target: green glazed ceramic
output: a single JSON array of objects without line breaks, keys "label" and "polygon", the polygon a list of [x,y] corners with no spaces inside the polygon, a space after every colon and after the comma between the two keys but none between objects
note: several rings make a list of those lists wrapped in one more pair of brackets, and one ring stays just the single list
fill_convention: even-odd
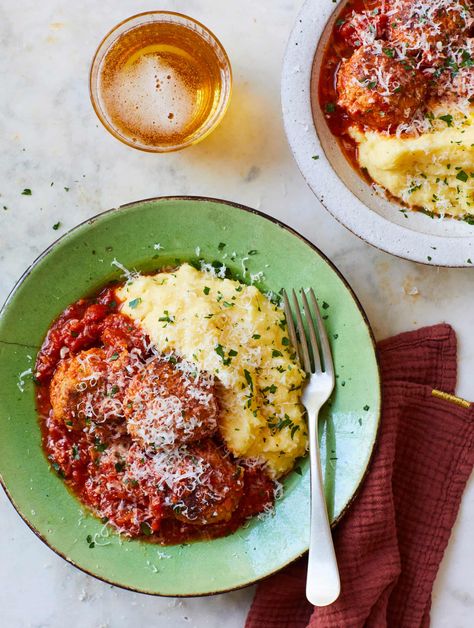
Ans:
[{"label": "green glazed ceramic", "polygon": [[[328,507],[332,521],[337,522],[353,499],[365,475],[377,435],[381,399],[378,367],[370,328],[361,307],[342,276],[316,248],[291,229],[260,213],[232,203],[204,198],[189,197],[183,198],[161,198],[137,202],[102,214],[75,228],[50,247],[20,279],[0,314],[0,474],[4,488],[17,511],[36,534],[56,552],[82,570],[115,585],[150,594],[182,596],[210,594],[245,586],[273,573],[303,554],[308,548],[309,520],[309,472],[307,460],[302,460],[284,482],[285,496],[277,503],[275,514],[259,521],[256,517],[230,537],[163,548],[149,543],[122,538],[81,507],[49,465],[41,447],[41,436],[35,409],[34,386],[29,370],[50,323],[67,305],[120,276],[120,271],[110,263],[115,259],[128,268],[150,271],[170,264],[202,258],[207,261],[220,260],[245,282],[252,273],[264,272],[259,287],[265,291],[313,286],[322,305],[334,356],[338,384],[321,420],[321,451]],[[87,536],[95,537],[95,546],[90,548]]]}]

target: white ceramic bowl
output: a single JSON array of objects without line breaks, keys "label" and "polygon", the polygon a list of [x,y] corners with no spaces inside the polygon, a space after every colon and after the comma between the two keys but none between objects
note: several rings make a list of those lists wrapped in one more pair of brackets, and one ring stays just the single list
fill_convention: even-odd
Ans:
[{"label": "white ceramic bowl", "polygon": [[343,0],[334,3],[329,0],[306,0],[299,14],[289,40],[284,60],[282,82],[282,104],[285,127],[289,143],[302,174],[317,197],[330,213],[356,235],[373,245],[395,255],[422,263],[440,266],[470,267],[474,261],[474,226],[452,219],[432,219],[419,212],[402,213],[400,206],[381,197],[366,183],[350,165],[344,156],[337,141],[330,131],[318,103],[311,104],[311,79],[317,86],[320,62],[333,25]]}]

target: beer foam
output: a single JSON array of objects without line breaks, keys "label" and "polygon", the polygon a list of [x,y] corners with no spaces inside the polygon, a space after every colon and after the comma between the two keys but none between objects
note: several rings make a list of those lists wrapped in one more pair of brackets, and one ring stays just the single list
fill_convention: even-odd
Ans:
[{"label": "beer foam", "polygon": [[124,65],[110,81],[103,85],[103,94],[106,108],[111,116],[120,120],[120,126],[125,128],[132,134],[136,134],[140,140],[161,136],[170,136],[183,132],[192,119],[196,108],[196,94],[192,87],[185,82],[177,70],[158,54],[147,54],[140,57],[131,64]]}]

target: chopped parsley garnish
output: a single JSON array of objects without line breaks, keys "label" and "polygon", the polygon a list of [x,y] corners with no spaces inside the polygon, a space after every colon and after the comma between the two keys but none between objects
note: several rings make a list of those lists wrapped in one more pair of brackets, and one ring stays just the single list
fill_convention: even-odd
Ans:
[{"label": "chopped parsley garnish", "polygon": [[97,437],[96,437],[94,441],[96,451],[100,452],[100,453],[104,452],[107,448],[107,444],[103,442]]},{"label": "chopped parsley garnish", "polygon": [[[289,414],[284,413],[284,418],[275,417],[277,416],[272,417],[268,423],[269,429],[275,429],[279,431],[286,428],[290,428],[290,435],[292,440],[294,436],[301,426],[295,424],[288,415]],[[276,422],[269,422],[274,421]]]},{"label": "chopped parsley garnish", "polygon": [[422,184],[412,184],[410,188],[408,190],[408,194],[411,194],[418,190],[422,188]]},{"label": "chopped parsley garnish", "polygon": [[120,472],[124,471],[125,467],[125,462],[121,461],[114,464],[116,472]]},{"label": "chopped parsley garnish", "polygon": [[222,345],[218,344],[215,348],[216,353],[217,353],[222,360],[223,366],[227,366],[231,364],[232,359],[237,353],[234,349],[230,349],[226,357],[225,351]]},{"label": "chopped parsley garnish", "polygon": [[259,252],[256,250],[250,250],[249,252],[248,250],[248,255],[252,256],[257,254]]},{"label": "chopped parsley garnish", "polygon": [[118,352],[114,352],[109,359],[109,361],[115,361],[119,358],[119,354]]},{"label": "chopped parsley garnish", "polygon": [[135,309],[142,301],[143,300],[139,297],[138,297],[130,301],[129,302],[129,306],[131,309]]},{"label": "chopped parsley garnish", "polygon": [[282,355],[282,354],[279,350],[275,349],[273,349],[272,352],[272,356],[273,358],[277,357],[281,357]]},{"label": "chopped parsley garnish", "polygon": [[465,182],[468,180],[468,176],[466,172],[463,170],[461,170],[457,173],[456,178],[457,179]]},{"label": "chopped parsley garnish", "polygon": [[21,194],[23,195],[30,196],[32,195],[32,190],[28,188],[25,188],[22,192]]},{"label": "chopped parsley garnish", "polygon": [[244,369],[244,375],[247,383],[251,391],[253,391],[253,381],[250,372],[246,369]]},{"label": "chopped parsley garnish", "polygon": [[262,388],[262,393],[269,392],[272,394],[275,394],[277,390],[277,386],[274,384],[273,384],[269,386],[263,389]]},{"label": "chopped parsley garnish", "polygon": [[251,336],[253,337],[252,338],[256,340],[261,338],[261,335],[259,334],[255,334]]},{"label": "chopped parsley garnish", "polygon": [[225,248],[226,244],[222,242],[220,242],[218,246],[218,250],[221,251]]},{"label": "chopped parsley garnish", "polygon": [[158,318],[159,323],[160,322],[164,322],[168,324],[172,324],[175,322],[174,317],[170,316],[169,312],[168,310],[164,310],[163,316]]},{"label": "chopped parsley garnish", "polygon": [[55,223],[52,228],[54,229],[52,230],[58,230],[61,225],[61,222],[59,221]]},{"label": "chopped parsley garnish", "polygon": [[79,455],[79,450],[77,444],[73,444],[72,447],[72,456],[74,460],[79,460],[80,456]]},{"label": "chopped parsley garnish", "polygon": [[444,121],[447,123],[448,127],[451,127],[453,122],[453,116],[450,114],[444,114],[446,115],[439,116],[439,119]]},{"label": "chopped parsley garnish", "polygon": [[369,411],[370,407],[369,405],[365,405],[363,409],[365,410],[363,411]]},{"label": "chopped parsley garnish", "polygon": [[208,295],[210,292],[210,288],[207,286],[206,285],[203,289],[203,293],[206,295]]},{"label": "chopped parsley garnish", "polygon": [[146,536],[150,536],[152,533],[152,531],[148,523],[144,522],[143,521],[140,525],[140,531]]},{"label": "chopped parsley garnish", "polygon": [[300,426],[298,425],[293,425],[293,428],[292,426],[290,434],[292,441],[293,439],[295,434],[300,428]]},{"label": "chopped parsley garnish", "polygon": [[282,345],[285,346],[289,346],[290,343],[289,338],[285,337],[283,337],[282,340]]},{"label": "chopped parsley garnish", "polygon": [[53,468],[59,476],[63,478],[64,476],[64,474],[62,470],[57,462],[52,462],[52,466]]},{"label": "chopped parsley garnish", "polygon": [[335,111],[336,107],[335,103],[331,103],[326,103],[325,107],[325,111],[328,113],[331,113]]},{"label": "chopped parsley garnish", "polygon": [[463,50],[462,55],[462,60],[461,67],[471,67],[474,65],[474,61],[471,55],[467,50]]},{"label": "chopped parsley garnish", "polygon": [[312,158],[314,160],[319,160],[320,156],[319,158],[319,155],[313,155]]}]

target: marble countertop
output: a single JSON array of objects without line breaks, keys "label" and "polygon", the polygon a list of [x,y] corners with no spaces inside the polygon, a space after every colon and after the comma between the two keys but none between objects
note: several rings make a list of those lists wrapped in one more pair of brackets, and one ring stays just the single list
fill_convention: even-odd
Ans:
[{"label": "marble countertop", "polygon": [[[280,110],[280,72],[285,43],[302,0],[228,0],[161,0],[160,7],[184,12],[206,23],[224,43],[233,64],[235,87],[232,104],[222,125],[202,143],[175,155],[151,155],[128,148],[111,137],[97,121],[88,97],[88,66],[99,40],[113,25],[133,13],[158,8],[152,0],[85,0],[66,3],[60,0],[10,0],[0,4],[0,24],[2,92],[0,111],[0,136],[2,140],[0,187],[0,300],[4,299],[19,276],[39,253],[67,229],[105,209],[150,196],[194,194],[226,198],[258,208],[291,225],[321,248],[342,271],[360,298],[378,339],[427,324],[446,321],[454,326],[459,338],[459,395],[474,399],[473,271],[469,269],[437,269],[397,259],[366,245],[332,219],[309,191],[292,158],[285,139]],[[63,628],[66,619],[69,628],[124,628],[132,625],[218,627],[242,627],[254,588],[208,598],[181,600],[155,598],[120,590],[83,574],[52,553],[23,523],[0,491],[0,605],[4,628]],[[472,584],[474,507],[474,483],[471,478],[433,593],[432,627],[468,628],[474,615],[474,592]],[[25,187],[32,190],[31,197],[20,194]]]}]

